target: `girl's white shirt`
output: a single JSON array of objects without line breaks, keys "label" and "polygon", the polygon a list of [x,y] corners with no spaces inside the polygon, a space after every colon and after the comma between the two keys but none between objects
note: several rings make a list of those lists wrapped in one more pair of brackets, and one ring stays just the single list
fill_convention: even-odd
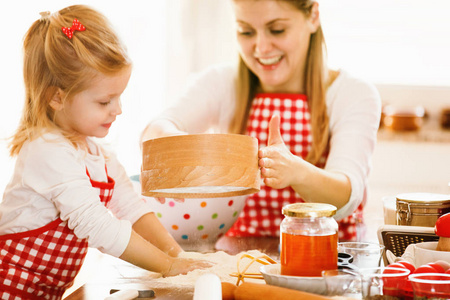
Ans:
[{"label": "girl's white shirt", "polygon": [[[330,136],[330,150],[325,170],[343,173],[350,179],[352,191],[348,203],[338,211],[335,217],[338,220],[352,214],[359,204],[367,197],[366,190],[368,177],[371,166],[371,158],[375,147],[381,112],[381,102],[379,94],[374,85],[354,77],[345,70],[341,70],[338,76],[327,90],[326,97],[327,111],[329,119]],[[193,77],[185,91],[176,103],[151,122],[166,120],[176,125],[180,130],[191,134],[208,132],[215,133],[227,133],[231,121],[234,114],[236,99],[235,68],[227,64],[212,66]]]},{"label": "girl's white shirt", "polygon": [[[131,234],[132,224],[145,214],[152,211],[148,204],[137,194],[123,167],[118,161],[114,154],[107,151],[93,140],[88,138],[88,144],[91,154],[81,149],[76,149],[61,135],[57,133],[45,133],[40,137],[24,144],[17,158],[14,172],[10,182],[6,187],[0,207],[0,234],[6,234],[22,232],[39,228],[51,222],[59,217],[68,223],[69,228],[73,229],[77,237],[88,239],[89,246],[96,248],[105,253],[118,257],[122,254],[128,244]],[[108,209],[100,202],[98,189],[93,188],[86,172],[87,167],[92,180],[103,182],[107,182],[105,165],[109,176],[115,180],[114,192]]]}]

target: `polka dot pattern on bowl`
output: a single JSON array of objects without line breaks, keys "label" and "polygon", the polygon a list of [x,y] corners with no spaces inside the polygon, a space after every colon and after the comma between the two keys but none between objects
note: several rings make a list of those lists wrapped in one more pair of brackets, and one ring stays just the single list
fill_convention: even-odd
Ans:
[{"label": "polka dot pattern on bowl", "polygon": [[[185,199],[184,202],[179,202],[173,199],[167,198],[164,204],[152,197],[142,197],[151,206],[157,217],[168,231],[181,246],[186,250],[196,250],[199,244],[211,246],[213,244],[231,228],[238,218],[245,204],[246,196],[241,196],[217,198],[193,198]],[[139,176],[132,176],[131,178],[136,190],[140,192]]]},{"label": "polka dot pattern on bowl", "polygon": [[[202,240],[210,241],[211,240],[216,240],[225,234],[228,229],[233,225],[242,209],[244,200],[238,201],[234,199],[225,198],[221,199],[216,198],[212,199],[201,199],[199,202],[194,199],[185,199],[185,202],[180,203],[172,199],[166,199],[166,205],[158,203],[155,204],[155,211],[157,216],[178,242],[182,242]],[[182,215],[182,218],[176,218],[175,215]],[[222,205],[217,205],[220,201]],[[155,199],[149,198],[151,200],[156,201]]]}]

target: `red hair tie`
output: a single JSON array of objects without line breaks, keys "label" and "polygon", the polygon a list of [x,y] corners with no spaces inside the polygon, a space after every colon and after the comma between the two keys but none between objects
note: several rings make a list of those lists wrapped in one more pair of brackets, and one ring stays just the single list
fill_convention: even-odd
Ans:
[{"label": "red hair tie", "polygon": [[62,27],[62,30],[65,35],[70,39],[72,38],[74,32],[77,31],[84,31],[86,30],[85,26],[80,23],[77,19],[74,19],[73,22],[72,26],[68,28],[66,27]]}]

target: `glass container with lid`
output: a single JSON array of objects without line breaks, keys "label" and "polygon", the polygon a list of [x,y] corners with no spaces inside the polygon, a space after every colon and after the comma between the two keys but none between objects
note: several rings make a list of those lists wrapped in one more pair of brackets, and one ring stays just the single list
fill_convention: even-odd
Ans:
[{"label": "glass container with lid", "polygon": [[431,193],[404,193],[396,196],[396,207],[397,225],[430,227],[434,227],[438,218],[442,215],[450,212],[450,195]]},{"label": "glass container with lid", "polygon": [[336,207],[330,204],[318,203],[294,203],[283,207],[282,212],[285,217],[280,226],[281,244],[281,249],[280,258],[282,275],[303,276],[320,276],[323,270],[337,269],[338,229],[338,225],[333,216],[336,212]]}]

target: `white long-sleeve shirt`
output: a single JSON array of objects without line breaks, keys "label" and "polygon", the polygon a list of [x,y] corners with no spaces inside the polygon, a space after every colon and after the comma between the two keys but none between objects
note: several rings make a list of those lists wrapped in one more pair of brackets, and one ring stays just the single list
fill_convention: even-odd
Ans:
[{"label": "white long-sleeve shirt", "polygon": [[[88,138],[88,143],[91,154],[81,149],[76,149],[65,139],[60,134],[46,133],[40,137],[24,144],[17,158],[14,172],[11,181],[6,187],[0,207],[0,234],[6,234],[22,232],[39,228],[58,218],[68,222],[69,228],[73,229],[78,238],[87,238],[90,246],[117,257],[122,254],[129,242],[132,224],[145,214],[152,210],[141,198],[134,189],[123,167],[112,153],[108,153],[92,140]],[[105,164],[109,176],[115,180],[114,192],[109,205],[109,210],[100,202],[98,189],[92,187],[90,180],[86,172],[87,167],[92,180],[103,182],[108,182],[105,170]]]},{"label": "white long-sleeve shirt", "polygon": [[[326,165],[324,169],[330,171],[341,172],[350,179],[352,192],[347,204],[337,211],[335,218],[339,220],[351,214],[364,199],[366,186],[371,164],[371,157],[374,150],[381,112],[381,102],[379,94],[375,87],[371,84],[351,76],[348,72],[341,70],[339,75],[328,89],[326,95],[327,114],[329,118],[330,140],[330,150]],[[160,120],[168,120],[177,126],[180,130],[191,134],[208,132],[221,133],[227,133],[235,110],[236,96],[235,76],[237,71],[230,65],[218,65],[209,68],[194,77],[183,94],[174,105],[166,110],[152,122]]]}]

